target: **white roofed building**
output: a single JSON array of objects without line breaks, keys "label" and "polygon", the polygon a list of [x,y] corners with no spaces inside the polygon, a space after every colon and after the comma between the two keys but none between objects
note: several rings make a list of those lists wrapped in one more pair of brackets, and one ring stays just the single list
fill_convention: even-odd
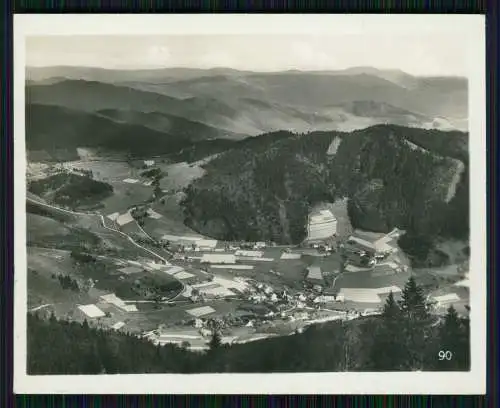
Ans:
[{"label": "white roofed building", "polygon": [[337,230],[337,220],[330,210],[322,210],[320,212],[314,213],[309,216],[308,225],[308,230],[307,241],[313,241],[322,240],[330,238],[336,234]]},{"label": "white roofed building", "polygon": [[436,303],[436,307],[443,307],[448,306],[454,304],[452,303],[460,302],[460,297],[455,293],[450,293],[443,295],[439,296],[435,296],[432,298]]},{"label": "white roofed building", "polygon": [[194,245],[202,250],[212,250],[216,248],[217,244],[218,241],[216,240],[201,239],[194,242]]},{"label": "white roofed building", "polygon": [[215,253],[211,254],[205,254],[202,256],[201,263],[210,264],[235,264],[236,262],[236,256],[233,254],[224,254]]},{"label": "white roofed building", "polygon": [[379,238],[375,239],[369,239],[364,237],[361,231],[357,231],[352,235],[351,235],[347,241],[347,248],[353,250],[364,251],[372,256],[379,255],[385,255],[396,252],[398,249],[396,240],[393,235],[387,234]]}]

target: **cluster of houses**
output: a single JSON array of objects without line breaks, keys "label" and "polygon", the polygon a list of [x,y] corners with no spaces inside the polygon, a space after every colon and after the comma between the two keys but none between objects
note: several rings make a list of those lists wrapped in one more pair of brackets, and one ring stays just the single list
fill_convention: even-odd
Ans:
[{"label": "cluster of houses", "polygon": [[359,267],[373,267],[376,263],[384,260],[392,254],[397,253],[398,249],[397,242],[397,238],[401,235],[402,231],[396,229],[381,237],[374,239],[370,239],[365,236],[361,236],[360,232],[356,232],[348,238],[346,242],[341,245],[342,252],[347,262]]},{"label": "cluster of houses", "polygon": [[[270,244],[263,242],[244,242],[232,245],[227,243],[222,247],[216,248],[220,241],[213,239],[206,239],[201,237],[181,236],[177,236],[166,234],[160,239],[160,244],[174,247],[179,252],[208,252],[221,253],[231,251],[258,251],[263,249],[272,244]],[[217,262],[209,262],[213,264]],[[222,259],[225,257],[219,257]]]}]

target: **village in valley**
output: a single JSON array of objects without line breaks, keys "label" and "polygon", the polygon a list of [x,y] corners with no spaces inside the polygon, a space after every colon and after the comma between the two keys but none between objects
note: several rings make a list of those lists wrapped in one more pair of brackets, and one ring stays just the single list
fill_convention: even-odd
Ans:
[{"label": "village in valley", "polygon": [[[139,163],[109,162],[86,158],[79,161],[59,164],[54,168],[41,170],[32,164],[28,169],[28,180],[60,172],[81,174],[87,172],[95,179],[112,185],[115,193],[98,208],[79,209],[52,204],[33,194],[28,194],[28,203],[51,212],[68,214],[88,230],[125,249],[91,254],[93,265],[81,267],[86,261],[67,251],[43,248],[30,248],[27,254],[38,274],[44,267],[48,270],[67,269],[63,266],[71,262],[78,264],[78,271],[70,274],[77,288],[85,288],[85,293],[73,304],[67,301],[51,303],[46,299],[30,304],[31,311],[49,308],[59,317],[79,321],[87,320],[90,325],[127,332],[146,338],[157,344],[175,343],[193,350],[207,350],[214,331],[220,333],[222,343],[242,343],[269,337],[294,334],[313,324],[333,320],[349,320],[381,313],[389,293],[399,300],[405,284],[412,275],[423,288],[438,320],[452,304],[461,315],[469,312],[468,263],[460,260],[455,264],[438,270],[413,270],[408,259],[396,242],[406,231],[396,228],[385,234],[352,229],[347,215],[346,200],[320,204],[309,210],[306,239],[300,245],[279,245],[273,242],[226,242],[202,236],[183,225],[179,210],[183,187],[194,177],[199,177],[203,170],[195,164],[169,163],[160,158],[146,159]],[[100,274],[95,272],[96,265],[103,265]]]}]

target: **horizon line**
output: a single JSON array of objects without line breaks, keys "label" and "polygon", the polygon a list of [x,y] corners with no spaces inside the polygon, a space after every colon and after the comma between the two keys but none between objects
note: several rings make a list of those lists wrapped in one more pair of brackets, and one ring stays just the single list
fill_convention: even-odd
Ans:
[{"label": "horizon line", "polygon": [[342,68],[316,69],[302,69],[296,68],[273,70],[247,70],[223,66],[206,67],[184,66],[154,67],[138,67],[134,68],[118,67],[115,68],[86,65],[45,65],[41,66],[31,65],[26,65],[25,69],[67,68],[72,69],[78,68],[83,69],[94,69],[106,71],[120,71],[124,72],[151,71],[156,71],[180,69],[205,71],[218,70],[229,70],[244,73],[267,74],[275,73],[298,72],[304,73],[337,72],[347,71],[357,69],[370,69],[382,72],[387,71],[395,71],[412,77],[419,78],[467,78],[466,76],[453,74],[431,74],[417,75],[409,73],[399,68],[383,68],[367,65],[359,65]]}]

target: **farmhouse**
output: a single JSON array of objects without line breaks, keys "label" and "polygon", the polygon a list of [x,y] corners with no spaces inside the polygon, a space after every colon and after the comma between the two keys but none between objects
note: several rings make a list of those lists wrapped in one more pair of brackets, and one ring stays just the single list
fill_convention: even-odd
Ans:
[{"label": "farmhouse", "polygon": [[121,322],[118,322],[112,326],[112,329],[117,330],[118,330],[125,326],[125,322],[119,321]]},{"label": "farmhouse", "polygon": [[236,256],[232,254],[223,254],[216,253],[212,254],[205,254],[202,256],[201,263],[210,264],[235,264],[236,262]]},{"label": "farmhouse", "polygon": [[105,317],[105,313],[95,305],[94,304],[91,304],[87,305],[81,305],[77,307],[88,317],[93,318]]},{"label": "farmhouse", "polygon": [[402,290],[397,286],[388,286],[390,287],[370,288],[342,288],[337,296],[337,301],[350,301],[358,303],[368,303],[379,304],[385,301],[391,292],[397,298],[401,298]]},{"label": "farmhouse", "polygon": [[444,307],[460,301],[460,299],[456,293],[449,293],[449,294],[438,296],[434,296],[433,299],[436,303],[436,307]]},{"label": "farmhouse", "polygon": [[348,252],[359,254],[366,254],[371,257],[374,257],[376,253],[376,249],[373,243],[353,235],[348,238],[346,245]]},{"label": "farmhouse", "polygon": [[397,251],[396,236],[393,230],[392,232],[376,239],[370,239],[363,236],[362,232],[356,232],[350,236],[345,247],[348,251],[360,254],[365,254],[371,257],[381,258]]},{"label": "farmhouse", "polygon": [[217,244],[218,241],[216,240],[201,239],[195,241],[194,245],[201,250],[213,250],[216,248]]},{"label": "farmhouse", "polygon": [[341,300],[348,301],[359,303],[368,303],[377,304],[381,303],[381,300],[376,291],[376,290],[365,288],[342,288],[338,296]]}]

